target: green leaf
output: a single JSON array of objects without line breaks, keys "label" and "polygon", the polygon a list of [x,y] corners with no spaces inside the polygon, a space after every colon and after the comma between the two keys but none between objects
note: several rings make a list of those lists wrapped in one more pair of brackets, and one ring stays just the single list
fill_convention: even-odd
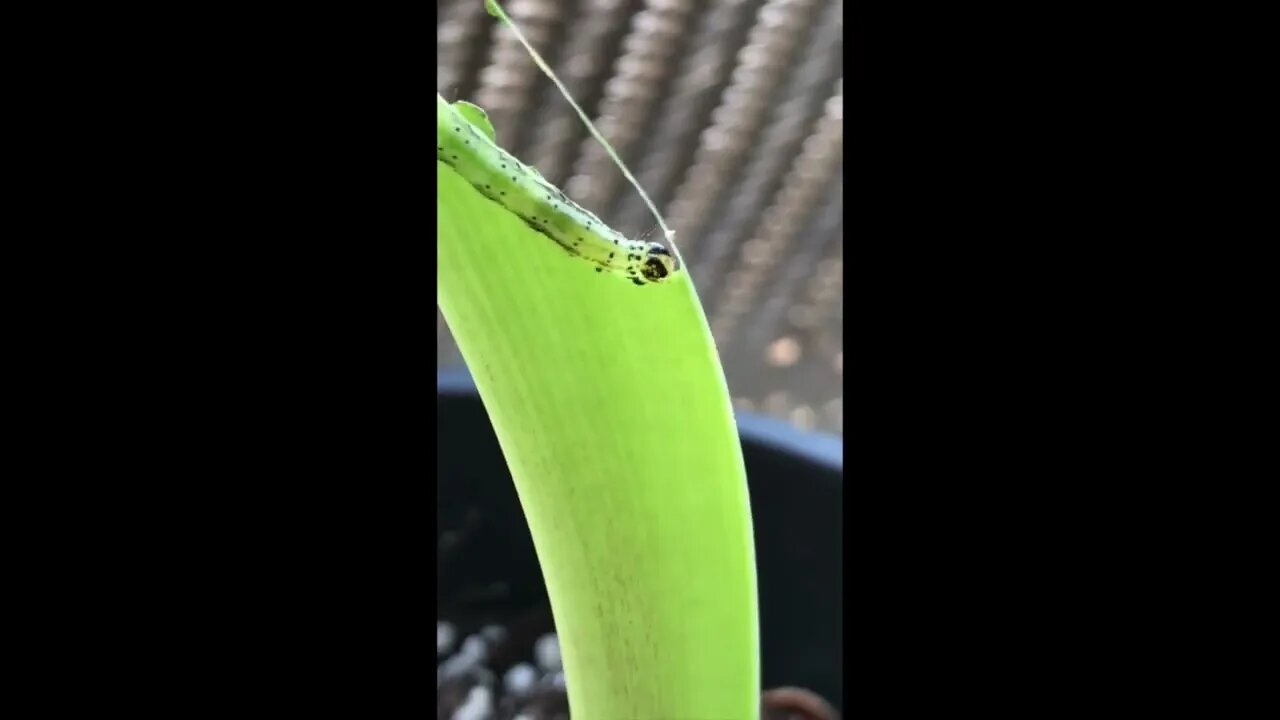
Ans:
[{"label": "green leaf", "polygon": [[[753,719],[759,713],[760,677],[753,533],[742,455],[723,372],[705,317],[687,272],[677,272],[662,283],[637,286],[574,256],[483,195],[445,163],[438,161],[438,303],[476,383],[508,464],[538,554],[559,634],[572,716],[589,720]],[[438,129],[452,130],[449,104],[438,99]]]}]

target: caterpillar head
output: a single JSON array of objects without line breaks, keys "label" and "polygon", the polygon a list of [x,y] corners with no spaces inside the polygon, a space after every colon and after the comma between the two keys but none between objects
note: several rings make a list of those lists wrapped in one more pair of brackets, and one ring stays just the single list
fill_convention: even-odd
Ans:
[{"label": "caterpillar head", "polygon": [[651,242],[647,244],[645,257],[641,266],[641,275],[649,282],[660,282],[676,271],[676,260],[666,248],[659,244]]}]

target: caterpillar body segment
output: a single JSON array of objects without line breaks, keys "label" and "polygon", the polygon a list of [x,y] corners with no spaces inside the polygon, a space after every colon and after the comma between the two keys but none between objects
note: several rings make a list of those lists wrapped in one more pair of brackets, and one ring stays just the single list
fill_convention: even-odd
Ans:
[{"label": "caterpillar body segment", "polygon": [[477,106],[461,103],[451,105],[438,95],[438,136],[437,157],[456,171],[484,196],[515,214],[529,227],[553,240],[572,255],[592,263],[600,273],[606,271],[625,277],[637,285],[660,282],[676,271],[676,260],[666,248],[657,243],[627,239],[570,199],[561,191],[543,178],[535,169],[522,163],[496,145],[488,118]]}]

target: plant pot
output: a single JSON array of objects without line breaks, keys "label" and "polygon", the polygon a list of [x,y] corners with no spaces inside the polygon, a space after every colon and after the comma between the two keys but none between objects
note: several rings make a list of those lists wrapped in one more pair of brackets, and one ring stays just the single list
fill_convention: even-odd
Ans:
[{"label": "plant pot", "polygon": [[[811,690],[842,711],[842,475],[843,451],[840,439],[803,433],[780,422],[741,412],[738,416],[752,506],[758,571],[763,687],[795,686]],[[442,371],[438,377],[438,522],[441,534],[437,565],[439,614],[457,624],[463,635],[491,622],[506,627],[524,643],[552,630],[549,606],[533,546],[503,455],[470,377],[463,371]],[[516,659],[498,657],[495,670],[502,673]]]}]

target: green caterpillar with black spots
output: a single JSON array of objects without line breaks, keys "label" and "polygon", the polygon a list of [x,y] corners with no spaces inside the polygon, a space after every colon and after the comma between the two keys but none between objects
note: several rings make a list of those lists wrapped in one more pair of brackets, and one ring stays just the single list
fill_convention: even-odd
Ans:
[{"label": "green caterpillar with black spots", "polygon": [[449,165],[483,195],[517,216],[529,227],[554,241],[572,255],[594,265],[596,272],[608,271],[626,278],[639,286],[661,282],[677,270],[677,261],[662,244],[627,239],[571,200],[541,176],[535,168],[521,163],[496,145],[494,131],[483,109],[461,100],[451,105],[438,94],[438,160]]}]

